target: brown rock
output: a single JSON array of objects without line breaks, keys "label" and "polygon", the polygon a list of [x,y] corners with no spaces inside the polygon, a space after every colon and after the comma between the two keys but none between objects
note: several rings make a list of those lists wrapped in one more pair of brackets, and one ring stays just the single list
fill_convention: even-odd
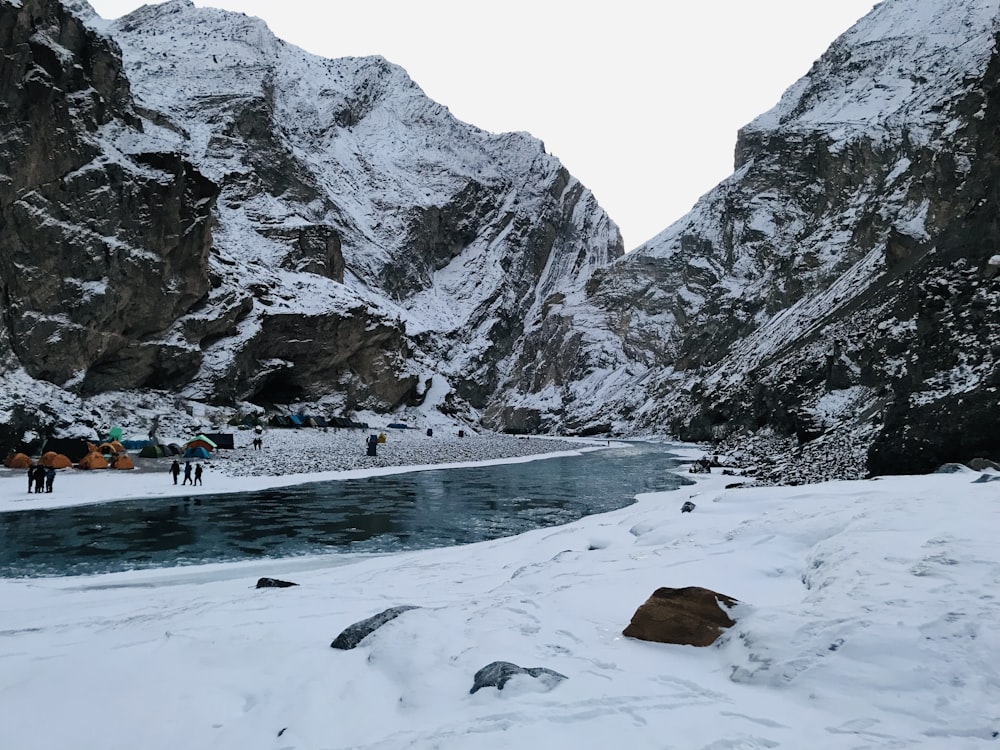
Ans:
[{"label": "brown rock", "polygon": [[640,606],[633,616],[630,625],[622,632],[626,636],[654,642],[699,646],[708,646],[715,642],[724,630],[736,624],[723,607],[734,607],[739,602],[729,596],[699,587],[671,588],[663,587],[656,590],[645,603]]}]

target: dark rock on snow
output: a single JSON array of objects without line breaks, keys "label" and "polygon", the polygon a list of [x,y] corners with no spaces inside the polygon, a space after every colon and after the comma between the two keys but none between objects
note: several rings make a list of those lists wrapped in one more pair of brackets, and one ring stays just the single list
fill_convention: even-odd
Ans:
[{"label": "dark rock on snow", "polygon": [[696,504],[690,501],[686,501],[681,507],[681,513],[687,513],[691,512],[696,508]]},{"label": "dark rock on snow", "polygon": [[992,470],[996,471],[1000,471],[1000,463],[988,459],[976,457],[969,461],[967,465],[972,469],[978,471]]},{"label": "dark rock on snow", "polygon": [[482,688],[495,686],[498,690],[502,690],[505,684],[514,676],[524,674],[537,679],[549,690],[553,689],[563,680],[568,679],[566,676],[547,668],[539,667],[523,668],[510,662],[502,661],[496,661],[477,671],[474,677],[474,684],[470,691],[470,695]]},{"label": "dark rock on snow", "polygon": [[724,630],[736,624],[723,607],[730,608],[739,603],[729,596],[699,587],[688,587],[679,589],[663,587],[656,590],[645,603],[637,609],[629,625],[622,633],[626,636],[654,642],[699,646],[708,646],[715,642]]},{"label": "dark rock on snow", "polygon": [[349,626],[337,636],[331,644],[332,648],[344,650],[354,649],[366,637],[386,623],[396,618],[402,613],[419,607],[408,605],[403,605],[390,608],[378,614]]},{"label": "dark rock on snow", "polygon": [[281,588],[295,586],[299,584],[269,577],[263,577],[257,580],[255,588]]}]

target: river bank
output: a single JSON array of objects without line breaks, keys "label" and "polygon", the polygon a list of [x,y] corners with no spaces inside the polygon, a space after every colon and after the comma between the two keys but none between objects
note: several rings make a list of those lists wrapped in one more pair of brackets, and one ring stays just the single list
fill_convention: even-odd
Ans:
[{"label": "river bank", "polygon": [[526,461],[603,449],[609,442],[578,439],[529,438],[495,434],[429,435],[415,430],[386,430],[386,443],[379,445],[376,457],[365,456],[365,439],[372,431],[344,430],[264,430],[262,449],[253,449],[254,431],[238,431],[234,436],[234,450],[216,450],[210,459],[191,462],[203,465],[203,484],[196,486],[174,484],[169,472],[172,458],[145,459],[134,456],[134,471],[61,469],[57,473],[52,493],[29,494],[24,470],[0,469],[0,512],[62,507],[138,498],[247,492],[313,482],[341,480],[430,469],[482,465],[499,462]]}]

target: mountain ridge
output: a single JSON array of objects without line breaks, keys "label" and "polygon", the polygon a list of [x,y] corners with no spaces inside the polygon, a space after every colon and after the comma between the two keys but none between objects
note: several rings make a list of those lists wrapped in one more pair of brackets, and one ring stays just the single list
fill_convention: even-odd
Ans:
[{"label": "mountain ridge", "polygon": [[[154,401],[210,405],[224,413],[309,407],[340,413],[439,413],[460,423],[511,431],[617,435],[660,432],[691,440],[791,455],[813,467],[801,475],[784,465],[777,473],[802,480],[919,470],[1000,450],[984,416],[995,408],[1000,332],[993,313],[1000,296],[994,263],[997,153],[989,136],[996,124],[998,8],[989,0],[885,0],[839,38],[774,107],[738,132],[734,174],[700,199],[689,214],[628,255],[615,225],[584,186],[527,133],[491,134],[457,120],[383,57],[320,59],[275,38],[261,20],[173,0],[106,23],[82,0],[0,0],[11,46],[32,51],[0,74],[51,99],[65,90],[54,83],[74,69],[58,38],[82,19],[102,51],[98,90],[109,91],[101,122],[68,106],[65,122],[91,150],[64,170],[75,186],[70,197],[36,205],[19,219],[22,264],[0,275],[14,293],[5,302],[10,340],[35,342],[8,352],[5,379],[32,378],[41,397],[8,420],[12,434],[31,422],[28,409],[54,403],[32,426],[58,432],[90,419],[87,403]],[[21,289],[13,278],[39,258],[43,240],[64,246],[43,274],[72,265],[77,298],[127,301],[96,318],[44,312],[44,295]],[[136,290],[157,292],[173,306],[135,325]],[[36,186],[24,176],[0,207],[8,224]],[[52,362],[44,342],[65,339],[76,353]],[[150,279],[130,288],[111,272],[118,266]],[[164,204],[176,218],[149,231],[148,218]],[[101,179],[119,188],[119,206],[100,201]],[[16,100],[24,121],[40,116],[27,96]],[[98,205],[105,225],[80,240]],[[176,255],[165,285],[149,276]],[[169,200],[145,197],[153,185],[165,187]]]}]

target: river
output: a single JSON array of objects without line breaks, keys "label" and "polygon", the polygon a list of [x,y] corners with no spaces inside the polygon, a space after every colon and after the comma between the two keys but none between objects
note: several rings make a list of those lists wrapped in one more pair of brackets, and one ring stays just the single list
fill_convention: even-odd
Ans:
[{"label": "river", "polygon": [[637,493],[674,489],[686,481],[675,472],[680,462],[669,454],[669,444],[629,443],[622,447],[522,463],[423,471],[353,480],[319,482],[247,493],[149,498],[44,510],[29,510],[0,514],[0,578],[90,574],[225,561],[287,557],[336,552],[388,552],[464,544],[518,534],[533,529],[568,523],[588,515],[619,509],[632,503]]}]

